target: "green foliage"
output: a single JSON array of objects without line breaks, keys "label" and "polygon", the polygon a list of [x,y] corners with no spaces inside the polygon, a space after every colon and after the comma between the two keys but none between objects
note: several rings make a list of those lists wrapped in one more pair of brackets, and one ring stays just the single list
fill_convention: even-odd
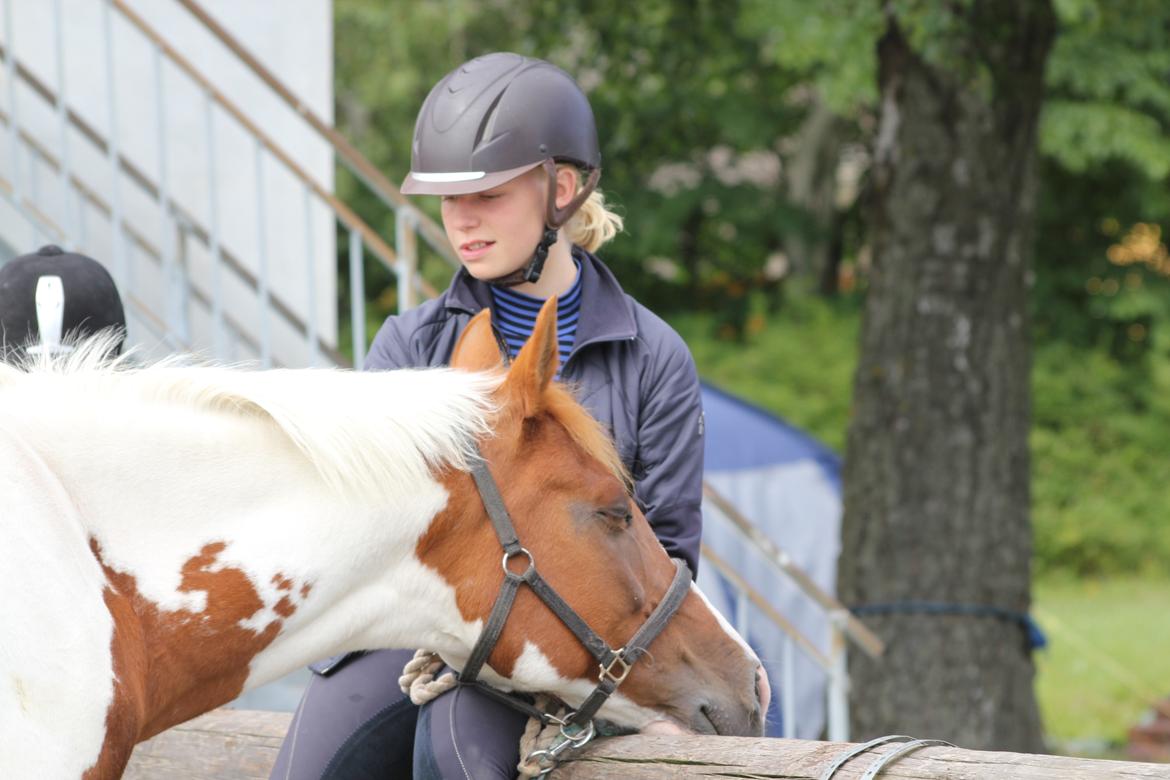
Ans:
[{"label": "green foliage", "polygon": [[877,101],[876,56],[875,45],[884,25],[879,3],[860,3],[849,0],[824,0],[813,9],[803,0],[746,0],[739,24],[747,30],[765,31],[761,42],[765,58],[798,75],[802,84],[815,90],[828,105],[843,116],[854,117],[871,107]]},{"label": "green foliage", "polygon": [[1039,349],[1033,374],[1034,421],[1031,439],[1033,458],[1033,515],[1036,569],[1040,574],[1061,571],[1083,575],[1138,571],[1165,572],[1170,558],[1170,538],[1164,526],[1165,509],[1170,503],[1170,459],[1165,455],[1170,427],[1170,360],[1157,359],[1152,378],[1098,350],[1079,350],[1061,343]]},{"label": "green foliage", "polygon": [[1152,179],[1160,179],[1170,174],[1170,140],[1163,131],[1162,123],[1155,117],[1136,109],[1105,100],[1087,100],[1075,101],[1052,98],[1045,104],[1041,135],[1041,147],[1056,158],[1070,171],[1081,172],[1105,158],[1122,159]]},{"label": "green foliage", "polygon": [[837,451],[843,452],[852,394],[852,374],[856,364],[861,300],[851,297],[827,300],[805,294],[789,295],[779,311],[770,314],[757,296],[749,320],[749,335],[745,343],[733,343],[712,335],[712,315],[685,313],[674,314],[669,320],[689,344],[702,377],[720,387],[754,401],[807,431]]},{"label": "green foliage", "polygon": [[1041,127],[1041,149],[1071,171],[1085,171],[1091,164],[1122,159],[1151,179],[1164,179],[1170,171],[1170,47],[1166,46],[1170,30],[1170,6],[1160,0],[1059,0],[1055,3],[1061,28],[1049,61],[1047,80],[1049,91]]}]

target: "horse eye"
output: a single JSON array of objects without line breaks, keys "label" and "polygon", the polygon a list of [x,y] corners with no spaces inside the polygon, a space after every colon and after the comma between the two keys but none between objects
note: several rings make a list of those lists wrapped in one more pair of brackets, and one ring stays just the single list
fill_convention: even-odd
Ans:
[{"label": "horse eye", "polygon": [[597,512],[598,518],[605,522],[613,531],[629,529],[632,521],[632,513],[624,506],[620,508],[614,508],[602,509]]}]

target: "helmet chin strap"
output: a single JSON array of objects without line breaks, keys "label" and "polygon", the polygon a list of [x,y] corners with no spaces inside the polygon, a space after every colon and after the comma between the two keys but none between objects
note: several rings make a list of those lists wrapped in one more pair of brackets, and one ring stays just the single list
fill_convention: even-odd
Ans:
[{"label": "helmet chin strap", "polygon": [[536,283],[540,278],[550,249],[557,242],[559,229],[565,224],[587,199],[597,186],[601,173],[600,168],[593,169],[585,184],[573,199],[563,208],[556,208],[556,180],[557,174],[556,163],[550,158],[546,158],[543,163],[549,183],[545,217],[545,226],[542,237],[528,262],[513,272],[488,280],[487,283],[498,286],[511,287],[526,283]]}]

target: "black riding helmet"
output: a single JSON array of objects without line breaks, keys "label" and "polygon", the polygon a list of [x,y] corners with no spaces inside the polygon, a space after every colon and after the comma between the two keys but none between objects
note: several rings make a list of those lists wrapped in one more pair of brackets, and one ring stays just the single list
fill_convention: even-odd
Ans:
[{"label": "black riding helmet", "polygon": [[[471,60],[452,71],[433,87],[418,114],[412,147],[412,167],[401,188],[404,194],[462,195],[492,189],[543,164],[550,180],[544,235],[526,267],[491,282],[508,286],[538,280],[549,248],[557,239],[557,230],[569,220],[597,185],[600,175],[600,153],[592,110],[584,93],[568,74],[548,62],[511,53],[493,53]],[[557,162],[569,162],[591,173],[576,198],[561,210],[554,201]]]},{"label": "black riding helmet", "polygon": [[126,328],[124,308],[113,279],[102,265],[88,256],[66,252],[54,245],[46,245],[36,252],[15,258],[0,268],[0,357],[45,351],[52,353],[70,350],[68,341],[94,334],[108,328],[116,328],[120,335],[113,353],[120,354]]}]

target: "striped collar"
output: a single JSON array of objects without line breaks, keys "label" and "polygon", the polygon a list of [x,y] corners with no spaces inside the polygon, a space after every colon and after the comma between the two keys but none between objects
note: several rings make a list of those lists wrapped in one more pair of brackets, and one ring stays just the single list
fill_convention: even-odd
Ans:
[{"label": "striped collar", "polygon": [[[579,247],[573,246],[573,256],[578,261],[582,300],[588,301],[588,305],[582,307],[579,317],[574,352],[587,344],[610,341],[624,341],[636,337],[638,332],[634,312],[634,305],[621,288],[613,274],[599,259]],[[472,277],[466,270],[461,268],[456,273],[446,293],[443,307],[473,315],[492,306],[491,286]]]},{"label": "striped collar", "polygon": [[[490,291],[493,298],[493,323],[506,344],[509,358],[514,359],[533,332],[537,317],[546,300],[504,287],[492,286]],[[573,283],[568,290],[557,297],[557,336],[560,360],[558,374],[570,356],[574,345],[581,305],[581,284],[580,263],[575,261],[577,272]]]}]

